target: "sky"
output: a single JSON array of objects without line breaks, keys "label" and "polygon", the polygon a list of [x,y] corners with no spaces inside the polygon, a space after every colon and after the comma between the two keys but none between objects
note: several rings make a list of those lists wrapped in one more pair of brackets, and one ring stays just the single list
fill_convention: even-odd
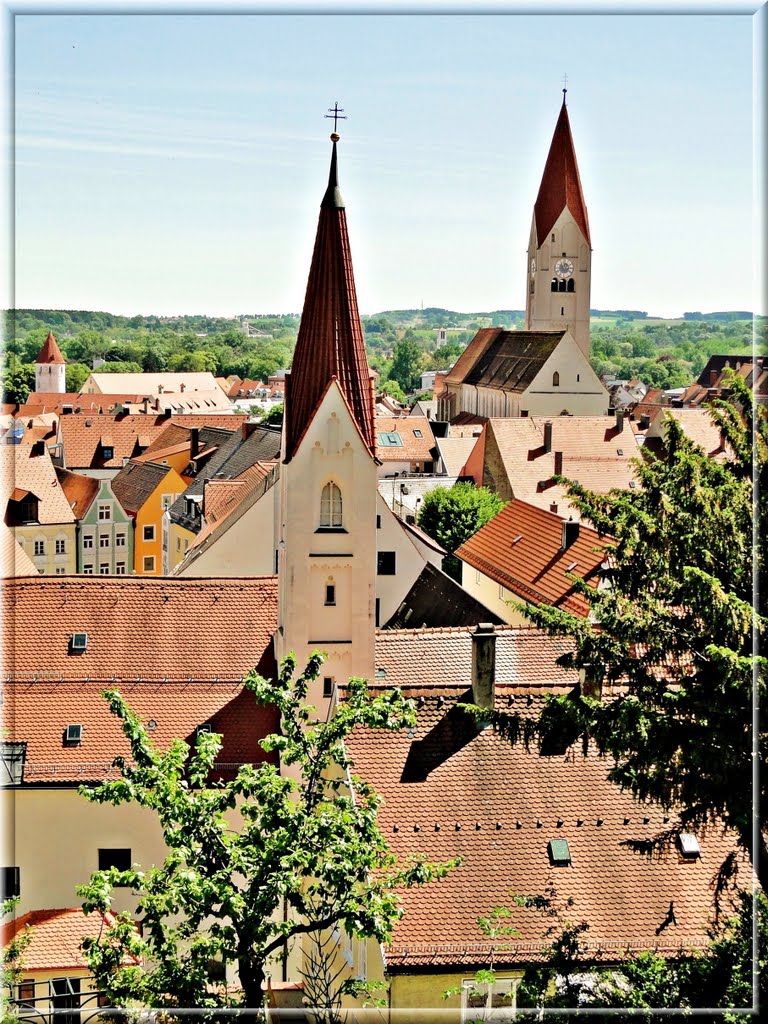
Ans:
[{"label": "sky", "polygon": [[754,170],[754,20],[749,4],[721,4],[727,13],[564,13],[542,7],[540,13],[325,13],[201,13],[191,8],[162,13],[116,13],[96,2],[89,13],[71,14],[49,3],[43,14],[17,4],[9,35],[12,115],[13,265],[5,306],[102,310],[125,315],[300,313],[331,150],[326,112],[337,101],[348,119],[340,122],[339,166],[361,313],[432,305],[469,312],[524,307],[527,244],[536,193],[562,99],[563,78],[594,248],[591,305],[603,309],[639,309],[668,318],[684,312],[755,308],[757,239]]}]

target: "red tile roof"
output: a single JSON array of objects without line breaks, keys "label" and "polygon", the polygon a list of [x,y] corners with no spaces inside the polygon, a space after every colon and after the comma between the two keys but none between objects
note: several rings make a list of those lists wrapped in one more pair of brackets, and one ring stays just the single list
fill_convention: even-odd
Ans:
[{"label": "red tile roof", "polygon": [[99,480],[56,467],[56,474],[66,498],[72,509],[77,520],[82,519],[88,511],[100,488]]},{"label": "red tile roof", "polygon": [[374,404],[373,383],[366,356],[363,333],[358,310],[344,205],[337,183],[337,155],[334,141],[328,188],[322,201],[317,233],[297,342],[291,370],[286,383],[285,458],[288,462],[293,456],[331,380],[336,378],[371,455],[375,454]]},{"label": "red tile roof", "polygon": [[609,541],[584,524],[576,523],[577,539],[566,548],[562,547],[564,522],[561,517],[514,498],[495,516],[456,551],[457,557],[512,592],[525,602],[545,603],[585,617],[589,614],[589,605],[583,596],[576,591],[570,574],[586,579],[596,586],[598,572],[606,556],[603,550]]},{"label": "red tile roof", "polygon": [[[454,704],[468,699],[469,650],[465,647],[463,684],[435,689],[417,684],[404,691],[418,703],[416,731],[385,734],[375,730],[359,730],[348,742],[355,772],[373,786],[383,799],[378,819],[390,847],[402,859],[418,852],[437,862],[461,856],[463,863],[440,882],[401,891],[405,912],[385,953],[388,969],[410,969],[423,965],[486,965],[494,942],[483,935],[476,921],[496,907],[510,908],[509,924],[520,932],[496,948],[496,965],[538,960],[553,938],[543,936],[551,921],[536,910],[514,905],[516,895],[544,895],[553,884],[560,900],[574,899],[568,918],[590,924],[583,938],[592,957],[611,961],[622,957],[628,950],[655,949],[671,955],[707,945],[707,927],[712,921],[717,870],[737,844],[718,822],[697,829],[702,858],[687,862],[678,853],[673,840],[679,824],[676,812],[641,804],[606,779],[611,763],[575,746],[548,756],[521,743],[513,746],[489,730],[478,730]],[[498,686],[496,707],[525,715],[541,709],[541,698],[528,688]],[[567,839],[572,860],[568,867],[551,866],[547,848],[551,839]],[[739,883],[746,888],[752,875],[744,857],[738,853]],[[417,677],[421,669],[419,646],[408,650]],[[667,835],[656,849],[648,843]]]},{"label": "red tile roof", "polygon": [[38,355],[35,361],[36,364],[51,364],[49,363],[61,364],[66,363],[52,332],[49,332],[45,342]]},{"label": "red tile roof", "polygon": [[[75,469],[102,468],[121,468],[125,458],[131,458],[144,441],[149,443],[169,422],[161,416],[139,414],[114,414],[82,413],[62,416],[59,422],[59,439],[63,446],[63,458],[66,466]],[[101,441],[108,436],[112,442],[113,458],[103,459]]]},{"label": "red tile roof", "polygon": [[[107,684],[141,680],[212,681],[237,682],[258,663],[268,672],[272,653],[271,639],[277,620],[277,588],[276,577],[183,579],[178,578],[50,576],[4,582],[2,586],[3,614],[7,640],[3,649],[3,678],[20,681],[53,680],[79,682],[85,679]],[[76,631],[89,635],[85,653],[70,654],[70,639]]]},{"label": "red tile roof", "polygon": [[[114,914],[97,912],[86,915],[80,907],[73,908],[36,910],[24,914],[2,925],[1,940],[3,948],[28,927],[31,929],[31,939],[23,954],[22,965],[24,973],[53,970],[86,970],[88,966],[80,947],[84,937],[97,937],[114,921]],[[132,958],[129,962],[138,962]]]},{"label": "red tile roof", "polygon": [[31,456],[29,447],[21,446],[0,445],[0,506],[4,514],[8,500],[10,500],[15,489],[27,490],[38,499],[38,522],[45,525],[75,523],[75,516],[57,477],[55,468],[48,453],[37,456]]},{"label": "red tile roof", "polygon": [[582,189],[566,105],[564,101],[558,118],[544,170],[534,209],[538,246],[545,241],[563,210],[567,207],[587,242],[591,245],[587,211]]},{"label": "red tile roof", "polygon": [[[398,417],[376,416],[375,421],[375,428],[377,439],[377,456],[381,462],[391,461],[400,462],[404,461],[417,462],[432,461],[435,457],[435,440],[430,423],[427,418],[418,416]],[[403,444],[386,446],[382,441],[381,434],[397,434]]]},{"label": "red tile roof", "polygon": [[[69,682],[41,681],[5,684],[6,719],[10,741],[26,743],[23,783],[29,785],[51,782],[81,782],[118,776],[112,764],[116,756],[130,758],[130,746],[119,723],[101,694],[105,688],[118,690],[132,709],[150,729],[152,742],[161,750],[167,749],[176,737],[194,746],[197,728],[206,723],[224,738],[215,762],[219,773],[230,776],[243,763],[277,762],[276,756],[266,755],[259,741],[278,729],[278,715],[274,706],[263,706],[238,682]],[[72,745],[64,743],[65,729],[74,723],[82,726],[80,743]]]}]

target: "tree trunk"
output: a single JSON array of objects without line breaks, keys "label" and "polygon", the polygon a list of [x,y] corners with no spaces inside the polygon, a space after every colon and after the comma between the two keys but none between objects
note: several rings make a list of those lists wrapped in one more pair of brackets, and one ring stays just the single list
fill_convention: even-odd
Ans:
[{"label": "tree trunk", "polygon": [[244,955],[238,958],[238,973],[244,996],[243,1008],[261,1011],[252,1018],[256,1022],[267,1018],[263,1015],[265,994],[263,988],[263,984],[265,980],[265,973],[263,964],[255,961],[250,955]]}]

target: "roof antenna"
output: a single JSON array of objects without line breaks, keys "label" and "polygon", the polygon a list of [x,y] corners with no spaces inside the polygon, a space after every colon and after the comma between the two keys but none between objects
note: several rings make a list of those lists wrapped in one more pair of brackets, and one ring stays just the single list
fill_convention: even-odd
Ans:
[{"label": "roof antenna", "polygon": [[563,96],[563,104],[565,105],[566,101],[567,85],[567,75],[568,74],[564,73],[563,78],[563,90],[562,88]]}]

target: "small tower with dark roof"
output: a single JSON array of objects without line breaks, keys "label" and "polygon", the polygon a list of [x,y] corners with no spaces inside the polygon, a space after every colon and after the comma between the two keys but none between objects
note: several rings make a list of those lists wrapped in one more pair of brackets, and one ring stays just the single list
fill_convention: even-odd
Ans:
[{"label": "small tower with dark roof", "polygon": [[308,696],[315,706],[326,707],[335,684],[345,683],[350,676],[372,677],[374,668],[377,466],[375,456],[374,393],[357,304],[345,209],[338,182],[337,163],[338,136],[334,131],[329,180],[322,202],[296,349],[286,382],[276,559],[279,599],[276,653],[280,659],[293,650],[301,668],[314,649],[328,654],[316,690]]},{"label": "small tower with dark roof", "polygon": [[562,105],[555,129],[535,203],[528,252],[526,310],[526,331],[547,331],[568,329],[585,355],[589,356],[590,338],[591,243],[587,211],[582,189],[567,109],[564,88]]},{"label": "small tower with dark roof", "polygon": [[66,393],[66,363],[52,332],[49,332],[46,340],[35,361],[35,388],[36,392]]}]

